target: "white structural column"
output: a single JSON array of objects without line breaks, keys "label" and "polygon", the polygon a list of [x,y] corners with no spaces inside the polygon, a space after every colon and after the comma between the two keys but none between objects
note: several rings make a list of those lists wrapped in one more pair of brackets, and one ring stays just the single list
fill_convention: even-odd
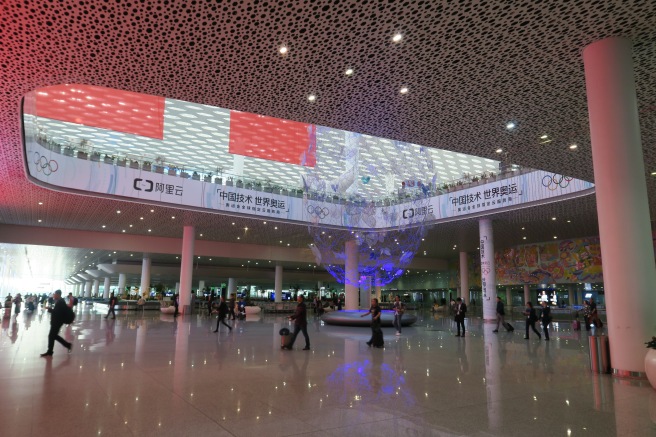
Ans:
[{"label": "white structural column", "polygon": [[98,297],[99,295],[99,286],[100,282],[99,279],[95,279],[94,281],[93,279],[93,284],[92,293],[93,297]]},{"label": "white structural column", "polygon": [[371,294],[371,289],[372,277],[368,276],[362,276],[360,279],[360,301],[359,308],[370,308]]},{"label": "white structural column", "polygon": [[89,297],[91,297],[92,283],[93,282],[89,280],[85,282],[85,289],[84,296],[88,298]]},{"label": "white structural column", "polygon": [[524,284],[524,305],[526,305],[526,303],[530,301],[530,288],[529,284]]},{"label": "white structural column", "polygon": [[228,283],[227,291],[227,295],[226,297],[228,298],[234,294],[235,296],[237,292],[237,282],[235,278],[229,278]]},{"label": "white structural column", "polygon": [[506,287],[506,300],[505,304],[506,304],[507,311],[511,311],[512,309],[512,292],[511,287]]},{"label": "white structural column", "polygon": [[468,268],[468,257],[467,252],[461,251],[459,255],[460,255],[460,292],[460,296],[463,300],[467,306],[469,306],[470,300],[469,285],[468,281],[469,277]]},{"label": "white structural column", "polygon": [[275,291],[274,300],[276,302],[282,302],[282,295],[283,273],[283,268],[281,264],[276,264],[275,268],[274,291]]},{"label": "white structural column", "polygon": [[492,220],[485,218],[479,220],[479,224],[481,269],[482,293],[482,299],[483,317],[484,321],[496,321],[496,276],[494,254],[493,233]]},{"label": "white structural column", "polygon": [[104,278],[103,293],[103,299],[108,299],[109,297],[110,281],[110,277],[106,277]]},{"label": "white structural column", "polygon": [[183,234],[181,258],[180,286],[179,297],[179,309],[182,314],[186,314],[190,313],[191,308],[190,304],[191,298],[192,279],[193,273],[193,262],[195,239],[194,231],[195,232],[194,226],[186,225],[183,230]]},{"label": "white structural column", "polygon": [[205,282],[206,281],[202,280],[200,281],[199,282],[197,293],[197,295],[201,295],[202,297],[203,290],[205,287]]},{"label": "white structural column", "polygon": [[374,282],[375,296],[378,300],[380,303],[381,299],[381,293],[380,276],[378,272],[376,272],[374,278]]},{"label": "white structural column", "polygon": [[140,287],[140,296],[144,296],[145,293],[150,294],[150,289],[151,263],[151,259],[149,255],[145,254],[144,253],[142,261],[142,267]]},{"label": "white structural column", "polygon": [[569,306],[570,308],[574,306],[576,304],[575,301],[575,288],[573,285],[569,285],[568,288],[568,292]]},{"label": "white structural column", "polygon": [[[632,59],[632,41],[614,36],[591,44],[583,50],[598,215],[611,362],[615,375],[630,376],[636,372],[644,373],[645,341],[656,333],[656,308],[654,304],[656,272],[647,192]],[[636,305],[627,305],[629,301]]]},{"label": "white structural column", "polygon": [[358,266],[359,262],[358,257],[358,248],[355,240],[350,240],[345,243],[345,254],[346,258],[345,263],[345,281],[344,285],[345,289],[345,310],[355,310],[359,308],[358,297],[359,279]]},{"label": "white structural column", "polygon": [[120,273],[119,275],[117,291],[114,296],[121,296],[123,293],[125,289],[126,285],[126,274],[124,273]]}]

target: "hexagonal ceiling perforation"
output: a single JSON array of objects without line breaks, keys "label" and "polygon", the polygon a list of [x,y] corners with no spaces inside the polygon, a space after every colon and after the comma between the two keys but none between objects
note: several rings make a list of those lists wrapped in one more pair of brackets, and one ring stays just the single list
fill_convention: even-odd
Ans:
[{"label": "hexagonal ceiling perforation", "polygon": [[[497,2],[315,2],[219,1],[184,4],[177,2],[27,2],[12,0],[3,2],[0,18],[0,182],[0,223],[97,231],[104,223],[108,232],[118,232],[149,212],[140,204],[52,192],[32,185],[25,177],[19,127],[21,96],[38,87],[66,83],[92,84],[322,125],[498,160],[497,148],[503,148],[503,161],[593,180],[581,49],[591,42],[610,36],[627,36],[634,41],[635,72],[647,173],[656,170],[654,101],[656,78],[656,5],[652,2],[601,2],[589,0],[566,2],[515,2],[510,9]],[[520,243],[517,227],[528,223],[528,241],[543,241],[556,231],[572,237],[597,234],[594,197],[494,216],[497,247]],[[232,221],[255,230],[251,235],[259,244],[274,244],[279,238],[253,220],[157,207],[147,226],[135,225],[132,232],[180,237],[182,223],[192,223],[207,231],[208,238],[231,242]],[[454,244],[471,251],[476,249],[477,231],[474,219],[433,228],[424,246],[435,256],[450,256]],[[309,240],[303,226],[279,225],[292,246],[304,247]],[[572,228],[554,228],[549,216],[572,216]],[[656,181],[647,174],[651,214],[655,214]],[[512,119],[518,127],[510,133],[503,126]],[[396,31],[404,36],[398,44],[391,41]],[[290,51],[283,57],[277,49],[284,44]],[[541,145],[540,137],[546,134],[553,141]],[[567,146],[574,142],[580,147],[573,153]],[[318,97],[313,103],[306,99],[311,92]],[[354,75],[344,75],[346,68],[353,68]]]}]

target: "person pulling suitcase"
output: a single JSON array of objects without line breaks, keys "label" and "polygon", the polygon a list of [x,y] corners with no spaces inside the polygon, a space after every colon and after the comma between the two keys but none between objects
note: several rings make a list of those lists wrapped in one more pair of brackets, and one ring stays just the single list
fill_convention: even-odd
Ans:
[{"label": "person pulling suitcase", "polygon": [[368,347],[383,348],[384,346],[384,342],[383,335],[381,327],[381,309],[378,303],[378,299],[372,297],[371,302],[371,306],[368,312],[361,315],[362,318],[370,314],[372,315],[372,320],[371,324],[372,334],[371,339],[367,343]]}]

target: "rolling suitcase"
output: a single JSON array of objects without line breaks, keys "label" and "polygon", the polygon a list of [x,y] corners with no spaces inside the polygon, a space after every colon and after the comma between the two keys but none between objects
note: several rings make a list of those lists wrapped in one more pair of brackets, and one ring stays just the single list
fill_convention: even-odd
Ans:
[{"label": "rolling suitcase", "polygon": [[292,335],[289,329],[285,328],[283,328],[278,332],[281,336],[281,349],[287,348],[291,347],[291,343]]},{"label": "rolling suitcase", "polygon": [[510,332],[514,331],[514,327],[509,323],[508,322],[504,322],[503,325],[505,329],[509,332]]},{"label": "rolling suitcase", "polygon": [[572,323],[572,329],[575,330],[579,330],[581,329],[581,325],[579,321],[580,320],[574,320]]}]

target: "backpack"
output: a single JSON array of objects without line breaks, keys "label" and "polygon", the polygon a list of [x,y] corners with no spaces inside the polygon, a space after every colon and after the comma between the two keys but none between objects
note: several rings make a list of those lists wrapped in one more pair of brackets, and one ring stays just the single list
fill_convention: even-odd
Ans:
[{"label": "backpack", "polygon": [[66,306],[66,312],[64,315],[63,322],[66,324],[70,324],[74,322],[75,318],[75,312],[70,307]]}]

